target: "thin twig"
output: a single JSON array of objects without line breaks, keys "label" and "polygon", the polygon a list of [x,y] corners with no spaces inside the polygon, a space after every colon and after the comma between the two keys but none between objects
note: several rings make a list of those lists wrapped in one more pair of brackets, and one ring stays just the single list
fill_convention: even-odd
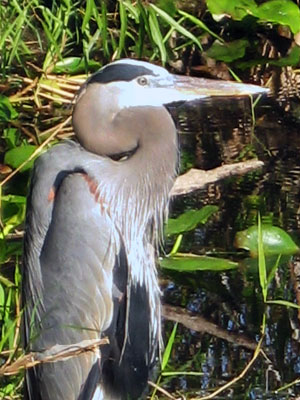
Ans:
[{"label": "thin twig", "polygon": [[196,397],[189,400],[208,400],[213,398],[219,394],[233,385],[245,376],[248,371],[252,366],[260,354],[261,353],[261,349],[262,343],[264,339],[264,336],[262,336],[255,350],[252,358],[240,374],[231,380],[226,384],[216,390],[209,395],[202,397]]},{"label": "thin twig", "polygon": [[32,153],[30,157],[26,160],[17,168],[11,173],[0,183],[0,187],[1,187],[6,183],[15,175],[30,161],[37,155],[38,155],[45,146],[53,140],[53,139],[62,128],[70,122],[72,117],[70,115],[67,119],[57,126],[54,132]]},{"label": "thin twig", "polygon": [[155,383],[151,381],[148,381],[148,384],[154,388],[158,391],[165,395],[167,397],[173,400],[179,400],[174,397],[168,392],[164,389]]},{"label": "thin twig", "polygon": [[0,376],[9,375],[14,375],[25,369],[31,368],[39,364],[45,363],[62,361],[87,352],[93,352],[98,354],[100,345],[108,344],[109,342],[107,338],[97,339],[84,340],[78,343],[73,344],[69,345],[55,345],[48,349],[43,352],[32,352],[26,355],[22,355],[19,359],[9,365],[5,365],[0,368]]}]

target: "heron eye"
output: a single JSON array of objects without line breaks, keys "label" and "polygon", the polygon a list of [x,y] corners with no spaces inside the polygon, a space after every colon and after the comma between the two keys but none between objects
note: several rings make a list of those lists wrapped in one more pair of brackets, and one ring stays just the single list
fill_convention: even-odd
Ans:
[{"label": "heron eye", "polygon": [[139,77],[137,80],[138,84],[142,86],[146,86],[148,84],[148,80],[147,78],[143,76],[144,77]]}]

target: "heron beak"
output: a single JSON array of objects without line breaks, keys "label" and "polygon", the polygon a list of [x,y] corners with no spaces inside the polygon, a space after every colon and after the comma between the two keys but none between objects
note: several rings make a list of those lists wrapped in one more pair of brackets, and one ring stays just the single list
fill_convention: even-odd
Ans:
[{"label": "heron beak", "polygon": [[189,101],[209,97],[240,97],[252,95],[265,94],[269,92],[269,90],[259,86],[228,81],[216,80],[186,76],[172,75],[173,81],[173,88],[177,92],[175,98],[178,96],[183,101]]}]

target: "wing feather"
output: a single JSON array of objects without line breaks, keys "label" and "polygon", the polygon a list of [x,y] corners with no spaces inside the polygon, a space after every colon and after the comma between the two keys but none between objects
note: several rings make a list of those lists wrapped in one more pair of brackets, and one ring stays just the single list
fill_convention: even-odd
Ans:
[{"label": "wing feather", "polygon": [[[91,191],[87,181],[74,160],[68,155],[67,165],[58,165],[53,172],[53,164],[60,155],[53,152],[49,156],[48,152],[36,166],[27,217],[25,245],[23,296],[25,308],[25,343],[30,351],[41,351],[57,344],[67,345],[81,342],[82,340],[99,338],[111,323],[113,310],[113,271],[120,248],[120,239],[106,211],[101,208],[99,201]],[[77,398],[91,370],[95,371],[100,368],[99,358],[93,353],[87,353],[62,362],[42,364],[29,373],[27,377],[28,397],[36,400],[40,398],[44,400],[57,399],[72,400]],[[48,196],[52,189],[56,195]],[[96,377],[100,372],[94,372]],[[75,154],[78,149],[74,147]]]}]

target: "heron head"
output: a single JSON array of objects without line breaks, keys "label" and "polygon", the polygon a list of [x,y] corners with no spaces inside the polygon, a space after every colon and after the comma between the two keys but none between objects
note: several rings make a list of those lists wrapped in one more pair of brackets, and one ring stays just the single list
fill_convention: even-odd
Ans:
[{"label": "heron head", "polygon": [[[164,68],[147,62],[128,59],[122,59],[106,65],[90,77],[83,86],[79,93],[73,114],[73,123],[75,134],[82,145],[88,150],[101,155],[107,155],[125,152],[135,148],[139,141],[142,127],[156,121],[161,115],[158,110],[169,104],[200,100],[206,97],[221,96],[242,96],[260,93],[267,90],[257,86],[224,81],[217,81],[185,76],[173,75]],[[161,126],[162,132],[170,119],[161,119]],[[121,128],[122,134],[118,134]]]}]

